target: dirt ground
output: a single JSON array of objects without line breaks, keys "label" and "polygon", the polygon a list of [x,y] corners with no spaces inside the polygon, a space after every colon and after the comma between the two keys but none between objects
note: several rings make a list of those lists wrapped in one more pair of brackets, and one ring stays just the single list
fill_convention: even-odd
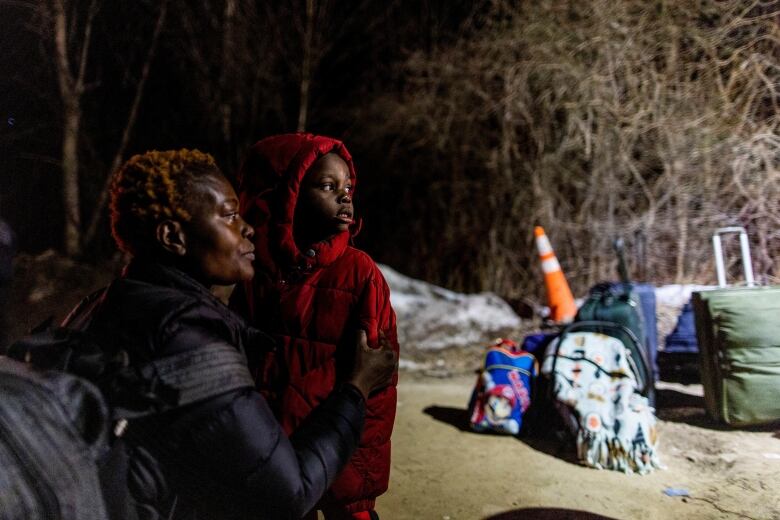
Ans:
[{"label": "dirt ground", "polygon": [[[579,467],[570,448],[556,438],[519,438],[474,433],[468,430],[466,406],[481,358],[480,348],[430,352],[406,348],[402,361],[414,370],[403,369],[400,378],[398,412],[393,438],[392,472],[389,492],[379,499],[377,509],[384,520],[489,520],[591,518],[646,519],[689,518],[696,519],[741,518],[780,519],[780,425],[746,430],[734,430],[714,424],[705,417],[701,385],[659,384],[658,405],[661,461],[668,467],[643,477]],[[17,337],[50,315],[59,320],[83,295],[106,284],[119,270],[120,260],[99,269],[65,260],[52,252],[34,257],[21,257],[17,263],[17,274],[10,296],[9,337]],[[664,489],[679,488],[689,491],[689,498],[665,496]]]},{"label": "dirt ground", "polygon": [[[467,374],[443,378],[404,372],[400,378],[398,412],[393,438],[393,458],[390,489],[378,502],[377,510],[384,519],[488,520],[585,518],[652,519],[682,518],[699,519],[733,518],[780,519],[780,426],[749,431],[727,429],[711,423],[704,414],[701,385],[659,384],[661,459],[668,468],[643,476],[591,469],[577,465],[572,452],[556,439],[526,439],[469,432],[465,407],[475,378]],[[688,498],[667,496],[662,492],[668,488],[684,488],[692,495]]]}]

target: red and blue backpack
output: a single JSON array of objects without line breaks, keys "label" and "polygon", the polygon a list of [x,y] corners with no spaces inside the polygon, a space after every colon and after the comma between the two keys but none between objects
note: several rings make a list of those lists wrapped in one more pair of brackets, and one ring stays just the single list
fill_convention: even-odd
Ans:
[{"label": "red and blue backpack", "polygon": [[469,403],[470,423],[471,428],[476,431],[489,431],[517,435],[520,431],[524,414],[530,406],[531,402],[533,382],[538,372],[538,363],[531,353],[521,350],[515,341],[499,338],[487,351],[483,368],[480,372]]}]

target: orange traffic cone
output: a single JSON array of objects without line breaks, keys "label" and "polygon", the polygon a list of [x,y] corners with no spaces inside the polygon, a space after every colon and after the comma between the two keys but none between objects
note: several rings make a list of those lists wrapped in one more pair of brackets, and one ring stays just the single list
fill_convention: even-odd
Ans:
[{"label": "orange traffic cone", "polygon": [[536,225],[534,232],[538,251],[542,266],[550,310],[550,317],[554,322],[563,323],[572,321],[576,314],[577,308],[572,293],[553,250],[549,240],[542,227]]}]

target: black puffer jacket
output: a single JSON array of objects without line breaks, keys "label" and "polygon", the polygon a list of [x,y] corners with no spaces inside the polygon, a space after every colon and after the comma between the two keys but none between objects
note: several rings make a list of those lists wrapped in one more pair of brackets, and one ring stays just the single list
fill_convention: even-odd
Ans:
[{"label": "black puffer jacket", "polygon": [[[200,519],[215,518],[261,518],[299,518],[314,506],[354,451],[361,433],[365,412],[363,399],[356,388],[346,385],[336,391],[289,439],[282,431],[263,398],[254,391],[242,357],[233,355],[238,362],[224,381],[225,392],[201,391],[209,385],[197,385],[199,375],[163,380],[193,403],[130,421],[124,438],[130,453],[130,485],[141,519],[174,518]],[[131,365],[141,367],[198,356],[228,346],[239,351],[266,337],[252,329],[195,280],[172,267],[133,260],[120,278],[113,282],[90,313],[89,329],[102,343],[121,347],[128,351]]]}]

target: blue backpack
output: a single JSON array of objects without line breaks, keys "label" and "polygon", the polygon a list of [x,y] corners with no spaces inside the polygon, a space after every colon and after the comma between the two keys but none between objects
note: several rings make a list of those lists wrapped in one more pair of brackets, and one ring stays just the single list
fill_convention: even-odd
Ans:
[{"label": "blue backpack", "polygon": [[476,431],[490,431],[515,435],[521,431],[523,414],[530,408],[533,382],[538,372],[538,363],[533,355],[520,349],[514,341],[506,339],[500,339],[487,350],[484,366],[479,375],[469,403],[470,423],[471,428]]}]

